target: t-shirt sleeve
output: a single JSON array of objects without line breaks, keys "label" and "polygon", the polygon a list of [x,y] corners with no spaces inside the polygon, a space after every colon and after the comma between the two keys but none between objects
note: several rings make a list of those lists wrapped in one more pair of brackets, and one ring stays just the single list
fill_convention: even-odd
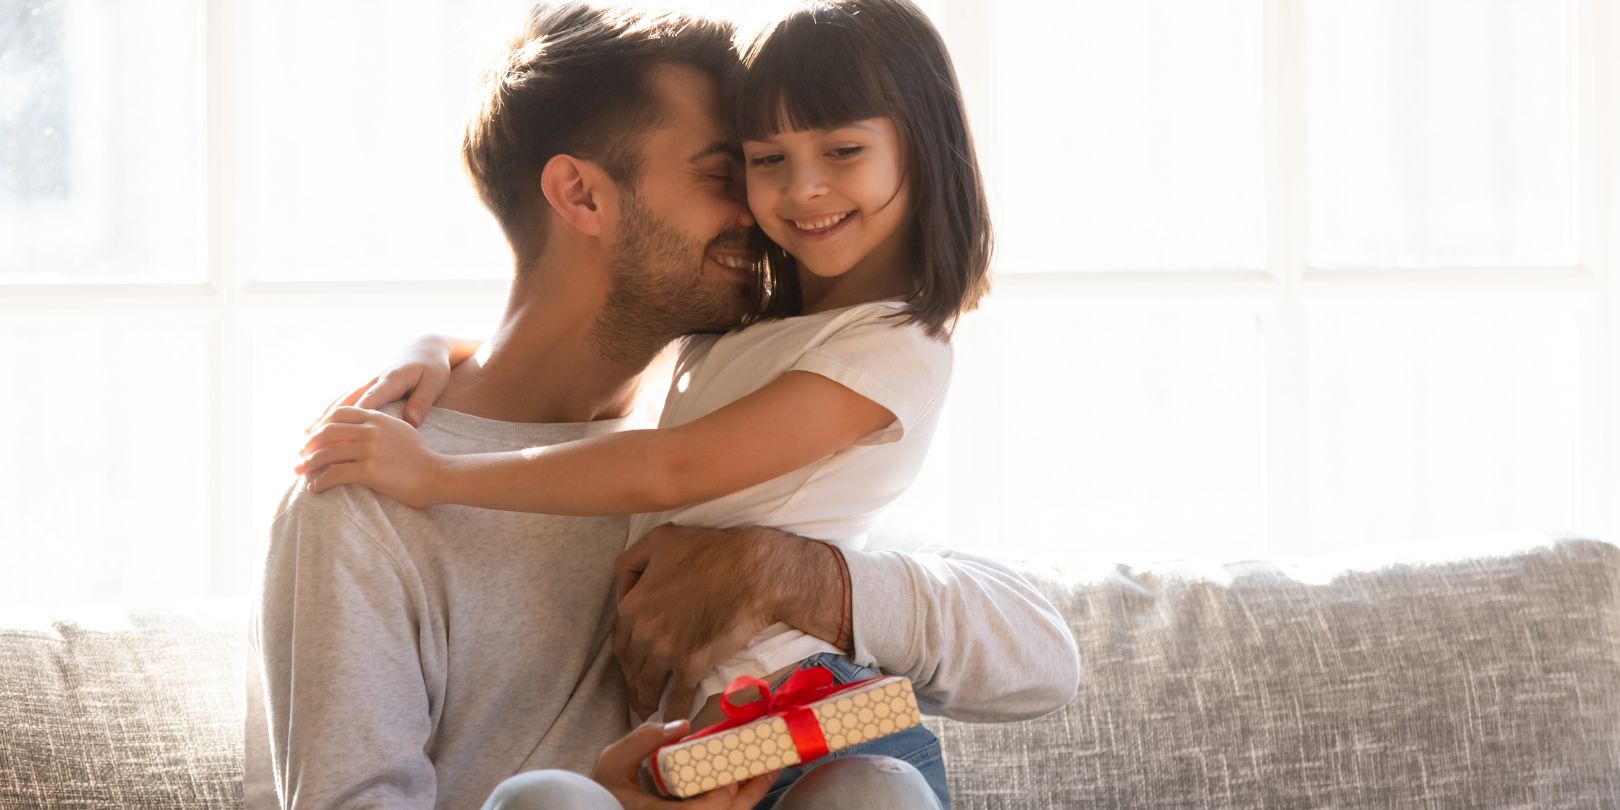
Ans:
[{"label": "t-shirt sleeve", "polygon": [[719,336],[714,334],[695,334],[678,338],[676,360],[674,368],[676,377],[683,373],[692,369],[705,357],[716,341]]},{"label": "t-shirt sleeve", "polygon": [[823,342],[807,351],[790,370],[811,372],[832,380],[892,412],[896,421],[856,443],[861,446],[897,442],[942,400],[948,388],[953,358],[950,342],[929,336],[922,326],[895,316],[896,308],[874,306],[829,334]]}]

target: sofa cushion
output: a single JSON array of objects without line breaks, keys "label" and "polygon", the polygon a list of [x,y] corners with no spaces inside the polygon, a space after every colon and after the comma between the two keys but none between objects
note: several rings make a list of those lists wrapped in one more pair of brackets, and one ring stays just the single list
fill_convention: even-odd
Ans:
[{"label": "sofa cushion", "polygon": [[1596,541],[1538,539],[1524,547],[1457,561],[1454,547],[1425,559],[1408,549],[1387,558],[1322,558],[1309,565],[1272,564],[1096,566],[1030,573],[1071,622],[1081,652],[1083,681],[1078,698],[1062,712],[1019,725],[976,725],[931,721],[944,740],[956,808],[1018,808],[1611,807],[1620,795],[1620,549]]},{"label": "sofa cushion", "polygon": [[144,808],[167,809],[241,807],[244,616],[239,603],[210,603],[146,614],[109,609],[69,611],[47,620],[7,615],[0,619],[0,807],[55,808]]}]

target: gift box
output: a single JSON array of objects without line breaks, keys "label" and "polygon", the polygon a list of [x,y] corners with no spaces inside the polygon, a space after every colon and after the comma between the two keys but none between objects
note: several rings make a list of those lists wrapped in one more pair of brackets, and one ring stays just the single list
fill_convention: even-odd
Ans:
[{"label": "gift box", "polygon": [[[666,796],[686,798],[785,767],[808,763],[826,754],[919,725],[920,715],[910,680],[896,676],[874,678],[843,685],[834,684],[831,672],[819,666],[797,671],[774,692],[763,680],[738,677],[723,694],[720,704],[728,719],[654,751],[647,765],[654,785]],[[750,703],[736,702],[757,690],[760,698]]]}]

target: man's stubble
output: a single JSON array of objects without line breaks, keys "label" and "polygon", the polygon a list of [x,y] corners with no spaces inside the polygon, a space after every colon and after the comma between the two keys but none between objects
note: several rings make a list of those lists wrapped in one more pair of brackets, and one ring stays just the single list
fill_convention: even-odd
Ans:
[{"label": "man's stubble", "polygon": [[[646,364],[672,340],[683,335],[726,331],[739,325],[749,300],[747,291],[705,272],[706,252],[711,244],[687,238],[652,214],[632,191],[622,194],[620,236],[611,260],[612,288],[591,333],[592,344],[607,358],[629,364]],[[725,242],[747,238],[740,234],[729,234],[716,241]]]}]

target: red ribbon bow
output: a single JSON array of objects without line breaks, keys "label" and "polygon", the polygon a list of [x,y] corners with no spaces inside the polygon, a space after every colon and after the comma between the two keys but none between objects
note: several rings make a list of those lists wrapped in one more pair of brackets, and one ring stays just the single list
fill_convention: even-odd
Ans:
[{"label": "red ribbon bow", "polygon": [[[656,763],[664,748],[738,727],[767,716],[778,715],[784,719],[802,765],[829,753],[827,743],[818,721],[809,706],[828,697],[878,679],[871,678],[840,685],[834,683],[833,673],[825,667],[817,666],[797,670],[773,692],[769,684],[762,679],[744,676],[734,679],[721,697],[720,706],[727,719],[653,751],[651,759],[655,766],[651,769],[661,791],[664,786]],[[738,704],[732,696],[756,690],[759,698],[751,702]]]}]

